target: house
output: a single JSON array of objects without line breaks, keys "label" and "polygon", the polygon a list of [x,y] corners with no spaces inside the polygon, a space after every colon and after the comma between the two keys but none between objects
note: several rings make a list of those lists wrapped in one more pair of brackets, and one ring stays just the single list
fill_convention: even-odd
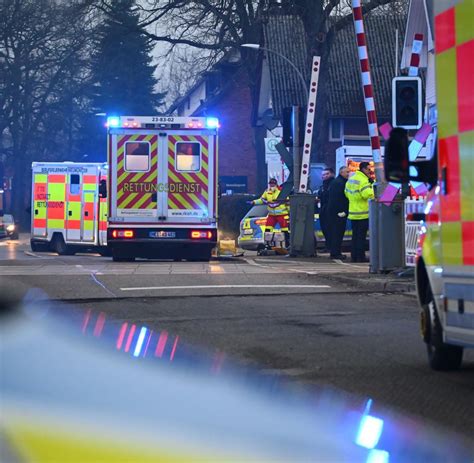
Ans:
[{"label": "house", "polygon": [[[318,150],[313,149],[311,162],[322,162],[329,166],[335,166],[335,150],[342,145],[370,145],[363,98],[358,56],[353,24],[351,23],[336,34],[329,58],[329,81],[327,85],[327,118],[323,121],[322,130],[314,133],[313,148],[317,144]],[[294,69],[286,64],[277,54],[283,55],[291,60],[305,78],[309,80],[303,25],[298,17],[278,14],[269,17],[263,28],[263,46],[275,52],[262,54],[260,70],[260,94],[254,109],[254,124],[263,125],[263,115],[271,108],[274,118],[281,120],[283,108],[296,104],[304,106],[307,96],[300,79]],[[401,54],[406,23],[406,14],[381,14],[375,10],[365,18],[365,24],[375,97],[375,101],[379,125],[391,120],[391,80],[399,72],[398,58]],[[316,109],[323,103],[319,94]],[[319,93],[324,82],[319,81]]]},{"label": "house", "polygon": [[245,71],[241,65],[239,56],[231,54],[220,61],[213,69],[202,76],[198,81],[186,94],[170,107],[168,113],[180,116],[213,116],[218,117],[221,125],[219,132],[219,155],[218,172],[221,191],[236,193],[254,193],[258,192],[257,181],[257,163],[254,139],[254,131],[251,125],[251,116],[252,106],[250,90],[248,85]]}]

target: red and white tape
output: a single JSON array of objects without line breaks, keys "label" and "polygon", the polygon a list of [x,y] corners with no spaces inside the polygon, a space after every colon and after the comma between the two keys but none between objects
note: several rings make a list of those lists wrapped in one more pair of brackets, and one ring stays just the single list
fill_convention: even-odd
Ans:
[{"label": "red and white tape", "polygon": [[418,75],[420,63],[420,59],[424,36],[420,33],[415,33],[412,45],[412,49],[410,61],[410,65],[409,69],[408,76],[413,77],[419,76]]},{"label": "red and white tape", "polygon": [[367,42],[364,28],[362,7],[361,6],[361,0],[353,0],[352,5],[355,31],[358,49],[358,53],[360,65],[364,98],[368,127],[373,159],[375,163],[381,163],[381,153],[377,119],[375,108],[374,95],[367,48]]},{"label": "red and white tape", "polygon": [[310,87],[307,110],[303,151],[301,166],[301,170],[299,190],[300,193],[305,193],[308,187],[308,181],[311,149],[314,126],[314,122],[316,102],[317,93],[319,78],[320,60],[320,56],[313,56],[312,69]]}]

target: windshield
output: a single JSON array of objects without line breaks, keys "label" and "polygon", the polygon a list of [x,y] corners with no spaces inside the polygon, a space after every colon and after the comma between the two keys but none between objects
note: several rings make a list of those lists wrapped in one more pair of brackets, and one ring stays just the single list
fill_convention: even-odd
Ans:
[{"label": "windshield", "polygon": [[246,217],[250,218],[265,217],[266,217],[268,213],[267,206],[265,205],[256,205],[255,207],[254,205],[246,215]]}]

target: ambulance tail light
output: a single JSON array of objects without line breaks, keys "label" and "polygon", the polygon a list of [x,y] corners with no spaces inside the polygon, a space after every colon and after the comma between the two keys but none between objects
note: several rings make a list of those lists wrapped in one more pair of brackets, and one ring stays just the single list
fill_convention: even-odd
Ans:
[{"label": "ambulance tail light", "polygon": [[115,238],[122,238],[129,239],[134,238],[135,234],[133,230],[113,230],[112,233],[112,237]]},{"label": "ambulance tail light", "polygon": [[255,224],[260,226],[265,225],[266,225],[266,218],[262,218],[264,219],[257,219],[255,220]]},{"label": "ambulance tail light", "polygon": [[210,231],[193,230],[192,232],[191,230],[191,238],[194,239],[212,239],[212,232]]}]

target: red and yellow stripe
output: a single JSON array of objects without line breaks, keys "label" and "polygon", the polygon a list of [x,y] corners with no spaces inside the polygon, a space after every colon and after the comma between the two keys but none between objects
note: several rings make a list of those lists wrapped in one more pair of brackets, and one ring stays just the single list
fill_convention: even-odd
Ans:
[{"label": "red and yellow stripe", "polygon": [[[157,144],[158,139],[156,135],[145,135],[136,134],[132,135],[123,135],[118,137],[117,150],[117,207],[121,209],[151,209],[156,208],[156,203],[150,187],[150,193],[136,192],[138,193],[124,191],[124,185],[128,183],[136,183],[156,185],[157,181],[158,170],[157,165],[158,161]],[[150,169],[146,172],[130,172],[125,170],[125,142],[139,142],[150,142]]]},{"label": "red and yellow stripe", "polygon": [[[168,209],[179,210],[198,210],[207,208],[209,191],[208,184],[209,157],[208,148],[208,141],[207,137],[196,136],[177,135],[168,137],[168,184],[196,184],[200,187],[198,192],[191,193],[189,192],[178,192],[168,191]],[[199,172],[181,172],[176,169],[176,143],[181,142],[199,142],[201,146],[201,167]]]}]

